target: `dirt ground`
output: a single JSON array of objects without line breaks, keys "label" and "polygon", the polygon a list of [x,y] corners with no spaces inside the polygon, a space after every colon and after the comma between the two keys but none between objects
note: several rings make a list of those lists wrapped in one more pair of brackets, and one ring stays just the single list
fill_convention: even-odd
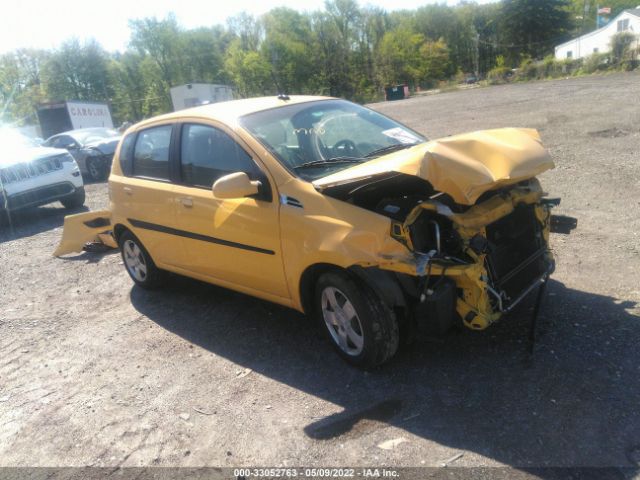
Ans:
[{"label": "dirt ground", "polygon": [[[537,127],[558,166],[541,177],[545,189],[564,200],[556,212],[579,218],[578,229],[568,236],[553,235],[551,244],[559,260],[542,312],[541,333],[533,359],[526,354],[530,304],[484,332],[465,331],[421,342],[403,350],[390,365],[369,374],[347,366],[320,337],[309,320],[295,312],[230,291],[186,279],[175,278],[164,291],[149,292],[133,287],[117,253],[103,255],[84,253],[61,260],[50,256],[60,237],[65,211],[58,203],[24,212],[10,225],[4,220],[0,229],[0,466],[368,466],[436,466],[462,452],[454,466],[595,466],[640,467],[640,74],[634,73],[475,89],[372,106],[433,138],[471,130],[508,126]],[[88,185],[88,209],[107,207],[107,184]],[[395,448],[380,449],[381,442],[397,439]]]}]

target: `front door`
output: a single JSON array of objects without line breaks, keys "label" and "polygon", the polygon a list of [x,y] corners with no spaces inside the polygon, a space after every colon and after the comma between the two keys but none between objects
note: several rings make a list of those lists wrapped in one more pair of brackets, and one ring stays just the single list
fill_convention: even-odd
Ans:
[{"label": "front door", "polygon": [[[176,190],[177,208],[176,212],[177,228],[181,230],[185,254],[185,269],[225,283],[260,291],[283,298],[289,298],[282,260],[279,223],[279,205],[275,198],[269,179],[243,147],[221,129],[208,124],[186,123],[181,126],[179,156],[179,181]],[[259,179],[263,184],[262,192],[254,198],[222,199],[215,198],[211,190],[212,184],[219,178],[233,172],[245,172],[253,180]]]}]

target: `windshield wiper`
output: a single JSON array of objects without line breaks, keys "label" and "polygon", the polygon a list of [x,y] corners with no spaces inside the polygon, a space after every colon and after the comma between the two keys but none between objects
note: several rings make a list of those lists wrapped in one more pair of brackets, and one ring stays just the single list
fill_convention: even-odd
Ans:
[{"label": "windshield wiper", "polygon": [[293,167],[294,169],[311,168],[319,167],[338,164],[361,163],[367,161],[363,158],[355,157],[348,157],[335,157],[330,159],[324,160],[318,160],[304,163]]},{"label": "windshield wiper", "polygon": [[412,147],[419,144],[421,142],[411,143],[403,144],[403,143],[391,145],[375,150],[366,155],[365,154],[365,158],[370,158],[390,153],[404,149]]}]

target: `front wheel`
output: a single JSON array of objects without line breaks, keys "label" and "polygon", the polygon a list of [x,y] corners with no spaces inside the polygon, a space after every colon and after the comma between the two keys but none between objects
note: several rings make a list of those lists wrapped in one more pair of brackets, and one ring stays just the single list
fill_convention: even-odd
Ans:
[{"label": "front wheel", "polygon": [[123,262],[128,273],[134,282],[141,287],[147,289],[155,289],[162,285],[164,278],[164,272],[157,268],[151,257],[138,238],[134,236],[131,232],[127,231],[120,235],[118,242],[121,252]]},{"label": "front wheel", "polygon": [[315,300],[318,321],[323,325],[329,339],[340,355],[351,364],[365,368],[370,368],[382,364],[391,359],[398,349],[399,339],[399,331],[397,321],[393,312],[372,289],[360,281],[341,272],[331,272],[322,275],[317,282]]},{"label": "front wheel", "polygon": [[98,158],[88,158],[86,162],[88,176],[91,181],[96,182],[104,180],[107,176],[107,169],[105,163],[102,159]]}]

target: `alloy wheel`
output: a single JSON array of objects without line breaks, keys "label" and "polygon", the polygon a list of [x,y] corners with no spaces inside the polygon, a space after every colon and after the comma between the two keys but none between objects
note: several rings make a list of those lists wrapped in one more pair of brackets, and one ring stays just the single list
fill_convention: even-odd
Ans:
[{"label": "alloy wheel", "polygon": [[144,282],[147,276],[147,267],[143,253],[139,246],[133,240],[126,240],[124,244],[124,260],[127,268],[131,275],[137,280],[141,282]]},{"label": "alloy wheel", "polygon": [[362,352],[364,344],[364,333],[361,322],[353,305],[346,295],[338,289],[334,287],[325,287],[321,294],[322,312],[323,318],[331,336],[341,350],[345,353],[351,356],[357,356]]}]

